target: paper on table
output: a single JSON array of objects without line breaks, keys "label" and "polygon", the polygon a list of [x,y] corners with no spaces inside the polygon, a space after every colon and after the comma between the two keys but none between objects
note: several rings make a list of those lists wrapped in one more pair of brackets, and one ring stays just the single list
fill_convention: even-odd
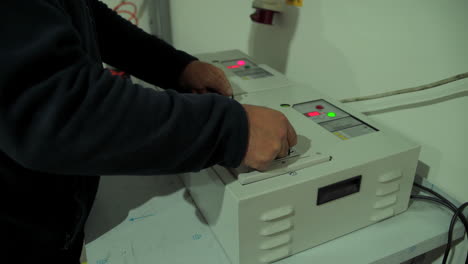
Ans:
[{"label": "paper on table", "polygon": [[[184,187],[176,192],[166,196],[155,197],[139,207],[130,211],[126,220],[99,238],[86,245],[88,264],[142,264],[169,263],[173,264],[204,263],[229,264],[230,262],[208,227],[197,217],[194,205],[190,204],[184,197]],[[210,254],[201,254],[201,252],[210,252]]]}]

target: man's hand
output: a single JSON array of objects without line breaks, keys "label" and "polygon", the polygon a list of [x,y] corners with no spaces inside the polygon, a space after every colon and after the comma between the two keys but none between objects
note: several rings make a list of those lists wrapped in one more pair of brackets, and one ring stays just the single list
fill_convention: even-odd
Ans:
[{"label": "man's hand", "polygon": [[248,167],[262,171],[266,170],[271,162],[278,157],[283,157],[288,156],[289,148],[297,144],[297,136],[295,131],[285,116],[281,112],[271,109],[263,107],[250,105],[243,105],[248,117],[249,127],[249,140],[247,152],[243,162]]},{"label": "man's hand", "polygon": [[181,86],[192,91],[194,93],[202,94],[204,93],[213,92],[221,94],[227,96],[232,96],[232,89],[230,84],[223,71],[220,69],[208,63],[197,61],[193,61],[185,68],[180,78],[180,82]]}]

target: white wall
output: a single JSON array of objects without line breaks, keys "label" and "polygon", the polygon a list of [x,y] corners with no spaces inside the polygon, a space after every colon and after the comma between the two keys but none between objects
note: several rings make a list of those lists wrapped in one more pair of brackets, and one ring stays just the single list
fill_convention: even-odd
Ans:
[{"label": "white wall", "polygon": [[[340,0],[305,0],[303,8],[288,7],[285,13],[279,17],[273,27],[250,23],[251,1],[213,0],[171,0],[171,10],[174,46],[195,54],[205,52],[229,49],[239,49],[285,73],[290,79],[311,84],[318,89],[338,99],[400,89],[427,83],[468,71],[468,0],[398,0],[390,1],[364,0],[358,1]],[[420,161],[429,166],[428,179],[460,201],[468,201],[468,116],[468,100],[467,96],[431,105],[371,116],[394,127],[423,145]],[[449,85],[468,86],[468,79]]]}]

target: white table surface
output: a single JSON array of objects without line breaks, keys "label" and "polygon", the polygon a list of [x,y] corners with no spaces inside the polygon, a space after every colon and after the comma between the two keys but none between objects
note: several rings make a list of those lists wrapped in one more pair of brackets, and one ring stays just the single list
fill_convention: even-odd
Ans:
[{"label": "white table surface", "polygon": [[[201,263],[206,264],[229,264],[230,262],[207,225],[203,221],[177,176],[108,176],[102,178],[99,192],[93,210],[86,227],[86,248],[88,264],[152,264],[156,263],[175,264]],[[441,246],[445,244],[452,213],[439,205],[421,201],[411,201],[409,209],[404,213],[368,227],[354,232],[277,262],[282,264],[339,263],[355,264],[374,263],[400,263]],[[458,222],[454,234],[454,240],[463,237],[463,226]]]}]

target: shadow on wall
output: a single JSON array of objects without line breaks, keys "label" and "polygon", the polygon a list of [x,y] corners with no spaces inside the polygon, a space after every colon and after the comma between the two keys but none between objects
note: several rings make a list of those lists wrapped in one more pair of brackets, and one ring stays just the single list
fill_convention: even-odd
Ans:
[{"label": "shadow on wall", "polygon": [[266,64],[283,73],[286,71],[290,47],[290,43],[295,34],[299,17],[299,10],[297,7],[287,6],[284,12],[276,15],[273,25],[265,25],[252,22],[249,36],[248,51],[249,55],[255,59],[259,63]]}]

